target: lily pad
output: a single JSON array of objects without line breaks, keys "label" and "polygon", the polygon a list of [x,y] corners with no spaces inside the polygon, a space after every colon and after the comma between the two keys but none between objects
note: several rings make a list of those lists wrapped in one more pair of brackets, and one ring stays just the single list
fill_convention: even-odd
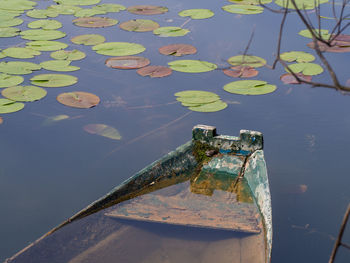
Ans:
[{"label": "lily pad", "polygon": [[3,124],[3,119],[0,115],[0,125]]},{"label": "lily pad", "polygon": [[255,68],[264,66],[266,64],[266,60],[260,57],[256,56],[244,55],[246,56],[241,55],[230,57],[227,62],[234,66],[246,66],[255,67]]},{"label": "lily pad", "polygon": [[119,140],[122,138],[118,130],[110,126],[103,124],[89,124],[84,126],[84,130],[89,133],[91,134],[95,134],[111,139],[115,140]]},{"label": "lily pad", "polygon": [[168,63],[168,64],[172,70],[189,73],[198,73],[211,71],[216,69],[218,65],[209,62],[197,60],[176,60]]},{"label": "lily pad", "polygon": [[246,78],[253,77],[257,75],[258,75],[258,71],[255,68],[247,66],[234,66],[236,67],[232,67],[229,69],[224,69],[223,71],[225,75],[232,77],[237,77]]},{"label": "lily pad", "polygon": [[186,9],[188,10],[184,10],[178,13],[179,16],[184,17],[189,17],[192,19],[204,19],[209,18],[213,16],[214,16],[214,12],[208,9]]},{"label": "lily pad", "polygon": [[20,75],[24,74],[28,74],[32,73],[32,71],[41,69],[41,66],[38,65],[34,63],[29,62],[15,61],[11,61],[9,62],[0,62],[0,72],[8,74]]},{"label": "lily pad", "polygon": [[18,11],[28,10],[34,8],[37,4],[36,2],[27,0],[2,0],[0,3],[1,9],[3,9],[11,11],[11,10]]},{"label": "lily pad", "polygon": [[127,9],[126,8],[126,7],[122,5],[118,4],[107,3],[109,4],[103,4],[97,5],[91,8],[107,12],[119,12]]},{"label": "lily pad", "polygon": [[149,76],[152,78],[158,78],[167,76],[171,75],[172,71],[170,68],[162,66],[146,66],[148,67],[144,67],[137,70],[137,73],[142,76]]},{"label": "lily pad", "polygon": [[62,23],[56,20],[48,19],[41,19],[39,20],[38,20],[31,22],[27,25],[29,28],[36,29],[40,29],[51,30],[58,29],[62,27]]},{"label": "lily pad", "polygon": [[272,2],[272,0],[230,0],[228,1],[236,4],[245,5],[253,5],[268,4]]},{"label": "lily pad", "polygon": [[285,52],[280,55],[280,58],[285,61],[290,62],[295,62],[293,61],[300,62],[311,62],[315,60],[315,57],[311,54],[306,52],[300,51],[291,51],[289,52]]},{"label": "lily pad", "polygon": [[1,94],[5,97],[9,99],[14,101],[29,102],[36,101],[41,99],[45,97],[47,93],[47,91],[42,88],[34,86],[14,86],[2,90]]},{"label": "lily pad", "polygon": [[[323,72],[323,68],[319,65],[314,63],[296,63],[288,66],[291,71],[295,73],[301,73],[308,76],[317,75],[322,73]],[[290,72],[288,71],[290,70],[286,69],[287,72]]]},{"label": "lily pad", "polygon": [[138,5],[136,6],[132,6],[127,8],[127,11],[134,14],[145,15],[149,15],[162,14],[168,12],[168,8],[159,6],[145,5]]},{"label": "lily pad", "polygon": [[185,90],[187,91],[183,91],[175,93],[174,95],[178,97],[177,100],[183,103],[195,105],[199,105],[209,103],[215,102],[221,99],[220,98],[216,93],[204,91],[190,90]]},{"label": "lily pad", "polygon": [[102,10],[94,9],[82,9],[80,10],[76,12],[75,12],[74,16],[77,17],[93,17],[91,16],[106,14],[107,12]]},{"label": "lily pad", "polygon": [[32,29],[30,30],[26,30],[21,32],[20,34],[23,39],[32,40],[54,40],[62,38],[66,36],[66,33],[62,32],[63,31],[53,30],[36,29]]},{"label": "lily pad", "polygon": [[173,44],[171,45],[164,46],[160,48],[159,47],[159,52],[164,55],[170,55],[177,56],[179,57],[185,55],[194,54],[198,51],[197,50],[194,46],[187,44]]},{"label": "lily pad", "polygon": [[65,50],[61,50],[53,52],[50,55],[52,58],[60,60],[67,60],[71,61],[80,60],[86,57],[86,55],[84,52],[74,49],[76,50],[69,50],[71,51]]},{"label": "lily pad", "polygon": [[105,37],[101,35],[97,34],[85,34],[87,35],[82,35],[76,36],[72,38],[71,37],[71,42],[75,43],[73,44],[91,45],[95,45],[100,44],[104,42],[105,42]]},{"label": "lily pad", "polygon": [[78,78],[70,75],[60,74],[41,74],[35,76],[30,79],[32,84],[37,86],[46,87],[60,87],[69,86],[74,84],[78,82]]},{"label": "lily pad", "polygon": [[118,23],[118,20],[105,17],[81,17],[74,20],[73,21],[73,22],[76,26],[92,28],[96,28],[109,27],[114,25]]},{"label": "lily pad", "polygon": [[152,31],[155,35],[159,35],[161,37],[174,37],[183,36],[190,32],[190,30],[181,28],[182,27],[174,27],[170,26],[172,27],[160,27]]},{"label": "lily pad", "polygon": [[24,103],[18,102],[16,102],[12,100],[1,98],[0,99],[0,114],[11,113],[19,111],[23,109],[24,107]]},{"label": "lily pad", "polygon": [[215,112],[220,111],[224,109],[228,106],[227,103],[224,102],[220,100],[217,101],[212,103],[209,103],[198,106],[191,106],[187,108],[191,110],[193,111],[200,112]]},{"label": "lily pad", "polygon": [[268,84],[266,81],[254,80],[239,80],[241,81],[237,81],[231,82],[229,83],[224,86],[224,90],[231,93],[245,95],[261,95],[271,93],[275,91],[277,86]]},{"label": "lily pad", "polygon": [[54,11],[59,14],[64,15],[73,15],[78,11],[82,9],[81,7],[70,5],[61,4],[57,5],[52,5],[47,8],[47,10]]},{"label": "lily pad", "polygon": [[135,56],[124,56],[120,57],[114,57],[107,59],[105,63],[108,67],[120,69],[136,69],[144,67],[150,64],[150,62],[147,58]]},{"label": "lily pad", "polygon": [[57,122],[71,118],[69,116],[64,114],[60,114],[60,115],[51,116],[46,118],[42,123],[42,126],[48,126],[52,125]]},{"label": "lily pad", "polygon": [[[341,53],[350,52],[350,44],[349,42],[339,41],[332,41],[331,46],[329,46],[323,42],[317,41],[320,51],[324,52]],[[315,44],[313,41],[309,43],[308,42],[307,46],[313,49],[315,48]]]},{"label": "lily pad", "polygon": [[[288,73],[281,75],[280,80],[285,84],[301,84],[292,74]],[[302,80],[311,82],[310,81],[312,80],[312,76],[308,76],[304,75],[301,73],[296,73],[296,75]]]},{"label": "lily pad", "polygon": [[19,18],[8,18],[4,17],[6,18],[0,18],[0,28],[4,28],[9,27],[21,25],[23,22],[23,20]]},{"label": "lily pad", "polygon": [[101,0],[54,0],[57,4],[70,5],[80,5],[82,6],[87,5],[94,5],[100,3]]},{"label": "lily pad", "polygon": [[24,80],[25,79],[21,76],[14,76],[6,74],[0,74],[0,88],[10,87],[15,86],[21,84]]},{"label": "lily pad", "polygon": [[139,44],[126,42],[109,42],[105,43],[99,44],[91,48],[99,54],[110,56],[126,56],[133,55],[141,53],[145,51],[145,47]]},{"label": "lily pad", "polygon": [[26,46],[32,49],[40,51],[54,51],[64,49],[69,46],[68,45],[64,43],[56,41],[32,41],[26,43]]},{"label": "lily pad", "polygon": [[57,96],[57,101],[67,106],[77,108],[91,108],[99,104],[100,100],[101,99],[97,96],[91,93],[86,92],[74,91],[75,92],[62,93]]},{"label": "lily pad", "polygon": [[227,5],[222,7],[223,10],[229,12],[229,13],[242,14],[258,14],[263,12],[264,8],[260,6],[252,5],[246,5],[230,4],[232,5]]},{"label": "lily pad", "polygon": [[159,28],[159,24],[151,20],[139,19],[134,19],[132,20],[126,21],[119,25],[120,28],[127,31],[139,32],[143,32],[152,31],[155,29]]},{"label": "lily pad", "polygon": [[[295,0],[295,3],[298,9],[303,10],[309,10],[313,9],[319,5],[320,4],[322,4],[327,2],[330,0],[320,0],[316,1],[312,0]],[[280,6],[285,8],[287,7],[290,9],[295,9],[294,5],[293,5],[292,1],[284,0],[276,0],[275,3],[276,4]]]},{"label": "lily pad", "polygon": [[30,48],[12,47],[5,49],[2,51],[6,56],[14,58],[18,58],[23,59],[32,58],[41,54],[41,52]]},{"label": "lily pad", "polygon": [[[332,36],[329,33],[329,31],[324,29],[318,30],[319,29],[314,29],[314,33],[318,36],[319,34],[323,39],[327,40]],[[312,34],[311,33],[308,29],[303,29],[305,30],[301,30],[298,34],[304,37],[311,38],[312,38]]]},{"label": "lily pad", "polygon": [[59,14],[56,10],[50,9],[34,9],[36,10],[31,10],[26,13],[27,16],[34,18],[40,19],[49,18],[53,18],[58,16]]},{"label": "lily pad", "polygon": [[0,6],[0,17],[3,19],[7,19],[14,18],[20,16],[21,16],[22,12],[23,13],[25,12],[21,10],[8,10],[2,9]]},{"label": "lily pad", "polygon": [[40,63],[40,64],[44,69],[52,71],[59,71],[64,72],[75,71],[80,69],[80,67],[70,65],[71,61],[67,60],[48,60],[50,61],[45,61]]},{"label": "lily pad", "polygon": [[0,28],[0,38],[5,37],[13,37],[19,35],[20,29],[12,27],[3,27],[5,28]]}]

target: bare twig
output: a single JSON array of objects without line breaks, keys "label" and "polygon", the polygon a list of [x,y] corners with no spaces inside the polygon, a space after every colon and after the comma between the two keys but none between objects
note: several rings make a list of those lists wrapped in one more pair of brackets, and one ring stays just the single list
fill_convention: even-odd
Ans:
[{"label": "bare twig", "polygon": [[276,58],[272,66],[272,69],[275,69],[277,63],[280,59],[280,54],[282,38],[283,31],[285,22],[287,17],[288,11],[288,2],[287,4],[287,8],[286,8],[280,25],[280,29],[278,38],[277,53]]}]

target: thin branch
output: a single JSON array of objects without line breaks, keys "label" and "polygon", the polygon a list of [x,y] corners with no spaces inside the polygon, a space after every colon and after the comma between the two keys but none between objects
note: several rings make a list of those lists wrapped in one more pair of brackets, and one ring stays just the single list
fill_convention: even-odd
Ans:
[{"label": "thin branch", "polygon": [[277,49],[277,55],[275,60],[272,66],[272,69],[275,69],[276,66],[278,61],[280,60],[280,53],[281,47],[282,37],[284,26],[288,12],[288,2],[287,4],[287,8],[286,8],[280,25],[280,29],[279,33]]}]

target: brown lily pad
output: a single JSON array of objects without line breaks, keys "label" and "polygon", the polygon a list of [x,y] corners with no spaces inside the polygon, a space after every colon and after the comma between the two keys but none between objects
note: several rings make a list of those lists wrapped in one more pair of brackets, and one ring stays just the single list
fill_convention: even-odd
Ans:
[{"label": "brown lily pad", "polygon": [[3,124],[3,119],[0,115],[0,124]]},{"label": "brown lily pad", "polygon": [[142,76],[149,76],[152,78],[158,78],[168,76],[172,74],[172,69],[169,68],[164,66],[148,66],[137,70],[137,73]]},{"label": "brown lily pad", "polygon": [[168,12],[168,8],[159,6],[145,5],[139,5],[135,6],[132,6],[126,9],[130,12],[130,13],[142,15],[149,15],[162,14]]},{"label": "brown lily pad", "polygon": [[57,96],[57,101],[67,106],[77,108],[90,108],[95,106],[99,104],[100,100],[101,99],[97,96],[91,93],[78,91],[73,91],[75,92],[62,93]]},{"label": "brown lily pad", "polygon": [[106,66],[113,68],[122,69],[138,69],[146,66],[150,64],[150,60],[146,58],[137,56],[122,56],[120,57],[114,57],[110,58],[105,61]]},{"label": "brown lily pad", "polygon": [[118,23],[118,20],[113,19],[105,17],[79,17],[81,18],[74,19],[73,22],[76,26],[86,27],[93,28],[99,28],[112,26]]},{"label": "brown lily pad", "polygon": [[127,21],[119,25],[120,28],[127,31],[140,32],[145,32],[152,31],[155,29],[159,28],[159,24],[154,21],[150,20],[142,19],[135,19]]},{"label": "brown lily pad", "polygon": [[255,68],[248,66],[235,66],[228,69],[224,69],[223,71],[225,75],[232,77],[236,77],[247,78],[257,76],[259,72]]},{"label": "brown lily pad", "polygon": [[194,54],[198,51],[197,50],[194,46],[187,44],[172,44],[170,45],[164,46],[159,48],[159,52],[164,55],[171,55],[179,57],[185,55]]},{"label": "brown lily pad", "polygon": [[[334,40],[334,41],[331,42],[331,46],[329,46],[326,44],[322,42],[318,41],[317,42],[320,49],[320,51],[325,52],[341,53],[350,52],[350,42]],[[313,49],[315,48],[315,45],[313,41],[309,43],[308,42],[307,46]]]},{"label": "brown lily pad", "polygon": [[[288,73],[281,75],[280,80],[285,84],[301,84],[292,74]],[[302,80],[311,82],[310,81],[312,80],[312,76],[307,76],[301,73],[296,73],[296,75]]]}]

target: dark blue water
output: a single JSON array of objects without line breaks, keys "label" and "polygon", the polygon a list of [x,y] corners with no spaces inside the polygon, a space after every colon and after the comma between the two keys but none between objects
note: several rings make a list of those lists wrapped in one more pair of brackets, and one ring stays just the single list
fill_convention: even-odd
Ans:
[{"label": "dark blue water", "polygon": [[[173,43],[188,43],[197,47],[198,53],[184,59],[202,59],[226,67],[225,59],[243,52],[254,27],[255,32],[249,53],[265,58],[270,66],[273,62],[281,16],[265,10],[263,14],[247,16],[235,15],[220,10],[227,1],[130,1],[102,1],[102,3],[113,2],[129,6],[139,4],[165,5],[171,10],[167,13],[150,17],[133,15],[125,11],[107,15],[122,22],[136,18],[151,18],[163,26],[179,26],[187,20],[176,15],[178,11],[191,8],[211,8],[216,14],[210,19],[189,21],[185,27],[192,31],[187,36],[175,38],[159,38],[150,32],[144,33],[126,32],[116,26],[100,29],[79,28],[71,24],[72,16],[60,16],[55,18],[65,24],[61,30],[68,34],[61,41],[70,44],[69,49],[77,48],[87,53],[87,59],[71,63],[81,67],[80,71],[71,73],[80,79],[74,86],[61,88],[48,88],[48,96],[40,101],[27,104],[23,111],[2,116],[5,122],[0,126],[0,261],[11,255],[145,166],[191,138],[191,128],[197,124],[215,125],[221,134],[239,135],[239,129],[250,129],[263,132],[265,143],[265,156],[268,168],[271,189],[273,210],[274,239],[272,262],[324,262],[328,260],[343,214],[350,199],[349,155],[350,135],[350,97],[329,89],[284,85],[278,78],[284,71],[280,66],[274,71],[263,67],[256,78],[278,85],[278,89],[272,94],[260,96],[243,96],[226,93],[222,88],[226,83],[236,80],[224,75],[220,70],[199,74],[190,74],[175,72],[170,76],[162,79],[152,79],[141,77],[134,70],[124,71],[107,68],[104,64],[106,57],[92,52],[90,47],[71,44],[70,37],[83,34],[96,33],[106,36],[107,42],[123,41],[143,44],[147,50],[141,55],[150,59],[153,65],[164,65],[175,58],[160,55],[157,50],[161,46]],[[190,112],[178,103],[148,108],[132,108],[140,106],[164,104],[175,101],[174,92],[195,89],[215,92],[225,101],[235,102],[221,112],[211,113]],[[56,101],[56,95],[67,91],[85,91],[97,94],[101,99],[101,104],[92,109],[82,110],[65,107]],[[296,34],[304,27],[294,14],[288,16],[282,51],[298,50],[312,52],[305,44],[310,41]],[[90,123],[103,123],[116,127],[123,137],[120,142],[86,133],[82,127]],[[326,54],[343,84],[349,77],[348,54]],[[74,119],[67,119],[50,126],[41,126],[46,117],[60,114],[81,117]],[[0,49],[24,42],[18,37],[0,40]],[[27,61],[39,62],[49,60],[49,52],[44,52],[41,56]],[[339,262],[348,262],[350,257],[349,251],[341,251]],[[326,72],[314,79],[320,81],[331,82]],[[329,15],[331,5],[325,4],[322,9],[325,15]],[[52,1],[39,1],[39,8],[47,7]],[[24,30],[26,23],[35,20],[24,16],[25,23],[18,27]],[[303,193],[297,190],[299,185],[307,185],[307,191]],[[24,85],[28,85],[30,77],[35,74],[25,76]],[[328,19],[324,24],[324,28],[328,28]]]}]

